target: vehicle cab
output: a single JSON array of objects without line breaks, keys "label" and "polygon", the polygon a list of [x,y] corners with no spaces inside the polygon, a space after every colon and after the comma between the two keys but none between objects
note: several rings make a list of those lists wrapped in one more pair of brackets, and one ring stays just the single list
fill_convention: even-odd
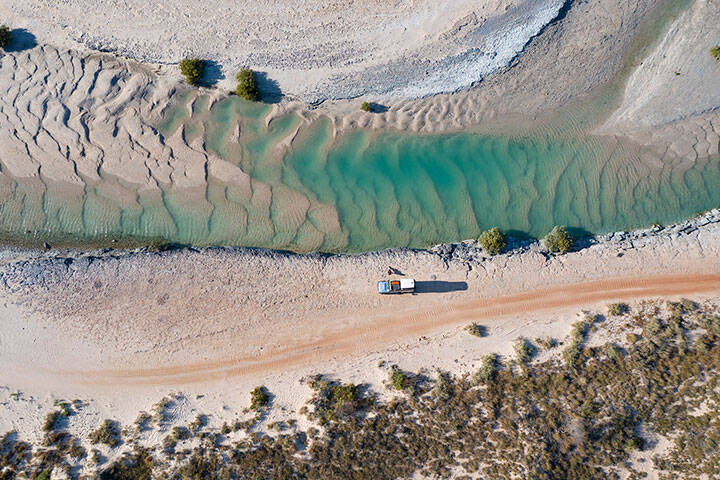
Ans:
[{"label": "vehicle cab", "polygon": [[386,280],[378,282],[378,294],[384,294],[411,293],[415,291],[415,283],[414,279],[408,278],[402,278],[404,279],[390,280]]}]

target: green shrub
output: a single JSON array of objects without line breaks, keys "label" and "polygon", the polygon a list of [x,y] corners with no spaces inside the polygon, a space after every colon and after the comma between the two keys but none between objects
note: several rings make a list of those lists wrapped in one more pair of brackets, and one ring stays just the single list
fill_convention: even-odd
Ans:
[{"label": "green shrub", "polygon": [[269,394],[264,386],[257,386],[251,393],[251,409],[257,411],[266,407],[269,403]]},{"label": "green shrub", "polygon": [[710,50],[711,55],[718,61],[720,61],[720,45],[719,45],[712,47]]},{"label": "green shrub", "polygon": [[491,255],[496,255],[501,253],[506,248],[507,244],[506,234],[497,228],[492,228],[492,229],[482,232],[478,239],[480,245],[484,251]]},{"label": "green shrub", "polygon": [[573,243],[571,235],[566,231],[564,226],[557,226],[549,233],[548,233],[544,240],[546,246],[551,253],[564,253],[572,249]]},{"label": "green shrub", "polygon": [[185,78],[188,84],[195,86],[199,84],[204,74],[205,68],[205,61],[198,58],[184,58],[179,64],[180,71]]},{"label": "green shrub", "polygon": [[545,337],[536,339],[535,342],[536,343],[542,347],[547,350],[554,348],[557,344],[557,340],[551,337],[547,336]]},{"label": "green shrub", "polygon": [[581,342],[572,341],[570,345],[563,350],[563,357],[567,364],[571,368],[576,368],[579,363],[583,348]]},{"label": "green shrub", "polygon": [[408,378],[407,375],[397,368],[393,368],[390,374],[390,381],[392,385],[395,390],[403,390],[406,384]]},{"label": "green shrub", "polygon": [[97,444],[101,443],[113,448],[120,444],[120,431],[118,423],[107,418],[100,427],[89,435],[89,438],[92,444]]},{"label": "green shrub", "polygon": [[40,472],[35,478],[35,480],[50,480],[51,478],[51,474],[52,470],[48,469]]},{"label": "green shrub", "polygon": [[606,353],[608,357],[609,358],[614,361],[619,361],[622,357],[622,353],[621,351],[616,345],[612,344],[608,344],[606,348]]},{"label": "green shrub", "polygon": [[154,465],[154,460],[147,449],[140,448],[131,454],[126,453],[106,470],[101,472],[99,476],[101,480],[150,480],[152,477],[152,473]]},{"label": "green shrub", "polygon": [[193,421],[189,425],[189,429],[194,433],[198,432],[201,429],[207,424],[207,416],[203,414],[198,414]]},{"label": "green shrub", "polygon": [[189,429],[181,426],[174,426],[171,432],[172,437],[177,441],[186,440],[190,437],[190,433]]},{"label": "green shrub", "polygon": [[69,454],[72,458],[77,459],[81,459],[86,456],[86,452],[85,448],[81,446],[82,445],[75,443],[77,444],[73,444],[69,451]]},{"label": "green shrub", "polygon": [[72,414],[72,410],[70,409],[70,405],[68,402],[62,401],[56,401],[54,405],[60,408],[59,414],[63,417],[66,417],[71,415]]},{"label": "green shrub", "polygon": [[629,312],[630,309],[628,304],[624,303],[613,303],[607,305],[607,311],[610,316],[619,316]]},{"label": "green shrub", "polygon": [[354,384],[342,384],[340,385],[334,385],[331,390],[331,398],[332,402],[339,406],[341,406],[348,402],[353,402],[358,399],[359,391],[358,386]]},{"label": "green shrub", "polygon": [[660,320],[655,317],[649,317],[644,323],[644,331],[648,333],[652,336],[658,335],[664,329],[664,325]]},{"label": "green shrub", "polygon": [[583,342],[588,329],[587,323],[583,321],[579,321],[572,324],[571,337],[574,342]]},{"label": "green shrub", "polygon": [[309,418],[319,420],[321,425],[324,425],[331,421],[336,421],[370,405],[370,400],[361,398],[359,386],[351,383],[345,384],[324,380],[320,375],[310,381],[309,385],[315,392],[310,402],[314,407],[314,411],[308,415]]},{"label": "green shrub", "polygon": [[630,333],[626,335],[626,341],[631,344],[634,344],[638,342],[641,338],[640,336],[634,333]]},{"label": "green shrub", "polygon": [[482,357],[481,366],[475,374],[475,380],[480,383],[488,383],[492,381],[495,377],[497,372],[498,367],[497,362],[497,358],[495,354],[490,354]]},{"label": "green shrub", "polygon": [[0,25],[0,48],[5,48],[9,46],[12,40],[12,34],[10,28],[6,25],[2,24],[4,25]]},{"label": "green shrub", "polygon": [[531,359],[534,352],[534,348],[526,338],[520,337],[513,346],[516,357],[519,363],[523,364],[527,364]]},{"label": "green shrub", "polygon": [[482,337],[486,336],[487,332],[485,327],[476,323],[471,323],[473,324],[468,325],[465,327],[465,331],[471,335],[478,337]]},{"label": "green shrub", "polygon": [[371,106],[369,102],[365,101],[363,102],[362,103],[360,109],[365,112],[370,112],[371,108]]},{"label": "green shrub", "polygon": [[61,416],[61,413],[58,411],[54,411],[47,414],[42,428],[46,433],[55,429],[57,425],[57,423]]},{"label": "green shrub", "polygon": [[452,382],[449,374],[438,369],[436,372],[437,374],[437,380],[435,386],[435,392],[441,400],[449,400],[452,396],[453,392],[452,387]]},{"label": "green shrub", "polygon": [[140,412],[134,423],[136,427],[136,431],[139,433],[143,431],[147,428],[149,422],[152,418],[152,416],[146,412]]},{"label": "green shrub", "polygon": [[253,70],[245,68],[240,71],[236,74],[237,85],[235,93],[242,98],[249,101],[260,101],[260,94],[258,84]]}]

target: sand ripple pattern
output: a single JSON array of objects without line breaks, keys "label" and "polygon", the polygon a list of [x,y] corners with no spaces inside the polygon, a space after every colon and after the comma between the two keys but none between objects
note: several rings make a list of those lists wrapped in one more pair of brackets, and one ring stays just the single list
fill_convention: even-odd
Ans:
[{"label": "sand ripple pattern", "polygon": [[331,120],[321,117],[311,122],[294,113],[280,114],[274,107],[173,89],[175,84],[145,67],[107,55],[81,55],[44,46],[3,56],[0,61],[0,231],[8,240],[73,244],[123,242],[254,246],[301,251],[362,251],[401,246],[417,247],[474,237],[482,230],[496,225],[517,235],[543,236],[555,223],[582,231],[601,232],[674,221],[720,204],[720,158],[709,150],[702,156],[676,155],[674,151],[656,152],[613,140],[590,137],[558,127],[523,136],[460,134],[426,135],[356,131],[339,134]]},{"label": "sand ripple pattern", "polygon": [[225,0],[150,2],[143,0],[68,0],[50,3],[45,0],[6,0],[0,3],[0,16],[9,23],[21,25],[38,34],[43,42],[115,53],[141,62],[176,63],[184,56],[197,56],[213,61],[224,87],[231,88],[236,70],[249,65],[278,83],[282,91],[313,103],[368,94],[405,98],[458,90],[480,80],[489,73],[510,63],[530,40],[555,18],[568,0],[460,0],[438,2],[434,0],[356,1],[351,0],[305,1],[245,0],[236,3]]},{"label": "sand ripple pattern", "polygon": [[[306,198],[280,185],[273,189],[265,182],[250,177],[241,168],[205,151],[204,138],[182,128],[174,135],[162,136],[154,126],[174,97],[185,98],[174,90],[175,81],[159,78],[150,68],[104,54],[84,55],[44,46],[0,57],[0,199],[0,231],[7,240],[67,243],[137,239],[144,243],[157,241],[206,244],[288,246],[298,229],[315,238],[314,245],[322,244],[326,236],[343,237],[333,210],[310,204]],[[273,214],[290,223],[293,233],[272,223]]]}]

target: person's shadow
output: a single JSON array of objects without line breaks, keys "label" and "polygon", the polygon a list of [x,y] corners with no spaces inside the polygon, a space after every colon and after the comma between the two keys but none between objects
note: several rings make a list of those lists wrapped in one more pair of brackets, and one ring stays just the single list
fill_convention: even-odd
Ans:
[{"label": "person's shadow", "polygon": [[22,28],[21,28],[11,30],[11,41],[7,48],[4,49],[5,52],[18,52],[33,48],[37,45],[36,37],[30,32]]}]

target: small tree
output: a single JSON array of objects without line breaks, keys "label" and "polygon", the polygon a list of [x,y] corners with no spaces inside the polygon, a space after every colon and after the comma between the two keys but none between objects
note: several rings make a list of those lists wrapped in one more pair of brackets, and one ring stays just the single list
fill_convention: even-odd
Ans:
[{"label": "small tree", "polygon": [[10,28],[6,25],[2,24],[4,25],[0,25],[0,48],[5,48],[9,46],[12,40],[12,34]]},{"label": "small tree", "polygon": [[499,228],[492,228],[492,229],[485,231],[479,236],[478,241],[484,251],[491,255],[496,255],[502,252],[505,248],[507,244],[506,235]]},{"label": "small tree", "polygon": [[399,391],[403,390],[406,384],[407,379],[407,375],[397,368],[393,368],[390,374],[390,381],[394,389]]},{"label": "small tree", "polygon": [[199,84],[204,74],[205,68],[205,61],[198,58],[185,58],[179,63],[179,67],[188,84],[195,86]]},{"label": "small tree", "polygon": [[564,253],[568,251],[572,248],[573,244],[572,236],[566,231],[564,226],[556,226],[544,239],[545,244],[551,253]]},{"label": "small tree", "polygon": [[253,70],[246,68],[237,73],[236,78],[237,82],[235,93],[246,100],[251,101],[260,101],[260,94],[257,82]]},{"label": "small tree", "polygon": [[257,411],[262,409],[269,404],[269,394],[264,386],[257,386],[251,393],[251,404],[250,409]]},{"label": "small tree", "polygon": [[710,50],[711,55],[718,61],[720,61],[720,45],[713,46]]},{"label": "small tree", "polygon": [[371,108],[371,106],[369,102],[365,101],[363,102],[362,103],[360,109],[365,112],[370,112]]}]

